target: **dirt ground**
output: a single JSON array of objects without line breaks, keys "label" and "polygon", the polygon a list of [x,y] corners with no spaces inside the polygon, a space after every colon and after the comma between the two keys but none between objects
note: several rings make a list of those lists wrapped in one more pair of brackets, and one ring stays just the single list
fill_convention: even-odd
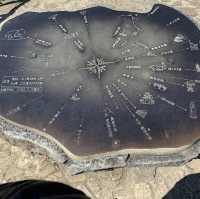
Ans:
[{"label": "dirt ground", "polygon": [[[75,176],[71,176],[68,170],[58,165],[46,156],[38,153],[33,152],[22,146],[23,147],[14,146],[4,139],[0,139],[0,183],[8,182],[17,180],[32,179],[37,179],[50,180],[62,182],[82,190],[92,198],[97,199],[161,199],[175,184],[175,183],[187,175],[195,173],[200,173],[200,160],[194,160],[182,166],[177,167],[141,168],[123,168],[107,171],[103,171],[86,173]],[[147,1],[129,0],[122,1],[118,0],[81,0],[83,1],[71,0],[45,1],[41,3],[37,0],[33,0],[22,9],[36,8],[40,10],[45,9],[60,8],[60,3],[68,8],[75,9],[73,8],[95,4],[105,4],[115,8],[119,7],[124,9],[135,10],[142,10],[140,11],[148,10],[152,7],[153,3],[162,3],[173,6],[191,17],[196,23],[200,24],[200,1],[192,0],[160,0],[156,1],[152,0]],[[5,13],[13,7],[13,4],[5,7],[0,7],[0,14]]]},{"label": "dirt ground", "polygon": [[175,184],[177,182],[185,176],[196,173],[200,173],[200,160],[194,160],[183,166],[176,167],[142,168],[125,168],[115,169],[111,171],[105,171],[93,172],[72,176],[70,174],[68,170],[58,165],[47,157],[47,156],[32,152],[23,147],[12,146],[11,144],[3,139],[0,139],[0,183],[10,182],[12,181],[28,179],[38,179],[62,182],[82,190],[92,198],[97,199],[161,199]]}]

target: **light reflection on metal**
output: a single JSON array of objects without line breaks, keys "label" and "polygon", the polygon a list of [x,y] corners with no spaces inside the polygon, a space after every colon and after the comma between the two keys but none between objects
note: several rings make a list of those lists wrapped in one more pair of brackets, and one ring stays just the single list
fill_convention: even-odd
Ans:
[{"label": "light reflection on metal", "polygon": [[[79,12],[29,13],[14,18],[4,25],[0,33],[0,79],[0,114],[4,117],[18,123],[47,133],[55,138],[71,152],[81,156],[126,149],[170,148],[190,144],[200,137],[196,130],[200,128],[199,118],[200,110],[200,33],[196,26],[187,18],[175,10],[158,4],[149,13],[143,14],[113,11],[100,7],[87,9]],[[30,21],[35,21],[31,25]]]}]

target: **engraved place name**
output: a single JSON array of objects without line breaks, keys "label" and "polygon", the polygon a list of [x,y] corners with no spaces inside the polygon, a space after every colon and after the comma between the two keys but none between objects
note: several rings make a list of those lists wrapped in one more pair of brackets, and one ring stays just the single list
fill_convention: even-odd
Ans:
[{"label": "engraved place name", "polygon": [[112,44],[112,48],[120,48],[128,44],[129,39],[132,37],[136,37],[142,30],[136,23],[136,17],[130,14],[131,15],[121,15],[120,17],[120,21],[115,28],[114,32],[113,32],[112,36],[114,39],[113,43]]},{"label": "engraved place name", "polygon": [[0,92],[3,93],[8,93],[12,92],[21,93],[39,93],[43,92],[44,86],[44,79],[43,77],[29,76],[4,76],[2,79],[0,87]]},{"label": "engraved place name", "polygon": [[58,22],[57,18],[59,15],[60,14],[55,14],[51,16],[48,18],[48,19],[56,25],[63,33],[68,34],[69,31],[68,31],[67,27],[63,25]]},{"label": "engraved place name", "polygon": [[160,6],[157,6],[147,15],[151,16],[149,15],[154,15],[156,13],[160,10]]},{"label": "engraved place name", "polygon": [[121,87],[114,83],[112,83],[113,88],[115,88],[121,99],[120,101],[121,101],[123,105],[126,109],[127,111],[135,121],[135,123],[139,128],[141,132],[142,132],[146,139],[150,141],[151,140],[153,139],[150,133],[151,129],[147,127],[145,127],[143,122],[137,117],[140,116],[136,114],[138,110],[137,108],[128,97],[122,90]]},{"label": "engraved place name", "polygon": [[161,44],[157,46],[151,47],[151,49],[152,51],[157,50],[164,48],[168,46],[166,43],[162,43],[164,44]]},{"label": "engraved place name", "polygon": [[75,139],[75,143],[76,141],[77,145],[80,145],[81,143],[81,139],[84,133],[86,133],[86,131],[84,127],[85,123],[86,123],[85,114],[84,112],[83,112],[80,118],[80,120],[78,128],[75,132],[76,134]]},{"label": "engraved place name", "polygon": [[80,13],[83,18],[85,24],[88,25],[87,11],[85,10],[81,11],[80,12]]},{"label": "engraved place name", "polygon": [[51,125],[57,120],[64,110],[66,106],[66,104],[63,104],[56,112],[51,118],[48,123],[48,125]]},{"label": "engraved place name", "polygon": [[196,105],[196,102],[192,100],[191,102],[190,100],[189,107],[189,117],[192,119],[198,119],[198,113]]},{"label": "engraved place name", "polygon": [[153,95],[149,92],[145,92],[143,96],[141,97],[139,101],[140,101],[141,104],[148,105],[154,105],[155,103],[155,101]]},{"label": "engraved place name", "polygon": [[152,69],[152,71],[165,71],[167,68],[166,64],[163,62],[161,64],[151,65],[152,66],[148,67]]},{"label": "engraved place name", "polygon": [[[171,147],[182,146],[184,139],[189,145],[190,139],[195,142],[198,132],[200,115],[200,58],[200,35],[198,29],[180,13],[161,5],[157,5],[148,13],[143,14],[139,13],[107,11],[103,8],[94,8],[73,12],[64,12],[33,14],[18,17],[9,24],[4,26],[0,32],[2,44],[0,50],[0,65],[1,69],[0,92],[0,108],[2,115],[23,125],[27,125],[50,134],[68,150],[76,154],[82,156],[126,149]],[[171,142],[171,138],[179,142]],[[15,96],[17,101],[12,101]]]},{"label": "engraved place name", "polygon": [[182,20],[178,17],[175,18],[165,25],[168,27],[176,24],[180,22]]},{"label": "engraved place name", "polygon": [[111,139],[114,135],[114,134],[118,132],[118,128],[116,123],[116,119],[113,112],[112,111],[108,106],[106,103],[106,107],[104,109],[104,117],[106,126],[108,133],[108,135]]},{"label": "engraved place name", "polygon": [[[185,87],[185,85],[180,83],[167,80],[154,76],[150,76],[150,80],[154,80],[155,82],[153,83],[153,87],[158,90],[164,92],[168,89],[168,88],[165,84],[172,85],[181,87]],[[162,82],[161,84],[156,82]],[[171,76],[170,78],[172,78]],[[164,84],[162,83],[166,83]]]},{"label": "engraved place name", "polygon": [[120,107],[118,103],[117,99],[109,86],[110,85],[106,85],[105,88],[107,94],[111,100],[111,101],[115,108],[115,110],[119,110]]},{"label": "engraved place name", "polygon": [[79,34],[75,32],[75,33],[70,31],[69,28],[60,22],[59,22],[58,18],[59,14],[55,14],[53,15],[48,18],[50,22],[51,21],[54,25],[56,25],[59,30],[64,33],[65,37],[63,38],[70,39],[71,39],[73,44],[76,48],[77,50],[81,52],[81,53],[85,51],[86,47],[84,43],[84,42],[79,39],[77,34]]}]

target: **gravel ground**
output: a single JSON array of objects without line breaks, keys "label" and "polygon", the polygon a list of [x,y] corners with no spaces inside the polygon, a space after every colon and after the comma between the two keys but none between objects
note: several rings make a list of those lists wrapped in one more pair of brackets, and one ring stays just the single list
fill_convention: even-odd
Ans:
[{"label": "gravel ground", "polygon": [[[22,147],[15,146],[0,137],[0,183],[8,182],[17,180],[32,179],[40,179],[57,181],[62,182],[82,190],[92,198],[97,199],[160,199],[181,179],[189,174],[200,173],[200,160],[194,160],[182,166],[177,167],[141,168],[123,168],[105,171],[86,173],[75,176],[71,176],[68,170],[57,164],[48,158],[46,155],[34,152],[26,147],[20,146]],[[50,0],[41,2],[37,0],[33,0],[24,6],[24,8],[19,8],[22,10],[28,9],[29,10],[42,10],[46,9],[50,10],[61,9],[59,3],[62,3],[62,7],[72,9],[85,7],[99,3],[102,5],[109,5],[110,7],[124,9],[142,11],[146,11],[150,9],[154,3],[162,3],[173,6],[188,15],[191,16],[194,21],[200,25],[200,1],[192,0],[147,0],[149,1],[141,0],[142,1],[124,0],[122,5],[121,0],[84,0],[80,1],[76,0],[62,0],[54,1]],[[4,14],[14,6],[10,5],[4,7],[0,7],[0,14]]]},{"label": "gravel ground", "polygon": [[93,172],[81,174],[75,176],[71,176],[68,170],[57,164],[44,155],[33,152],[24,147],[20,147],[12,145],[7,141],[0,139],[0,182],[2,183],[27,179],[41,179],[62,182],[82,190],[94,199],[161,199],[175,184],[177,182],[185,176],[196,173],[200,173],[200,160],[194,160],[183,166],[176,167],[142,168],[123,168],[106,171]]}]

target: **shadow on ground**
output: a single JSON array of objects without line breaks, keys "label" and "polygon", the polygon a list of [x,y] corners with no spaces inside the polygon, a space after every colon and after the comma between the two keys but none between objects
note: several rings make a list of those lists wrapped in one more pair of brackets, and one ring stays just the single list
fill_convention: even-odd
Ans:
[{"label": "shadow on ground", "polygon": [[164,199],[199,199],[200,197],[200,174],[193,174],[185,177],[178,182],[176,184],[163,198]]}]

